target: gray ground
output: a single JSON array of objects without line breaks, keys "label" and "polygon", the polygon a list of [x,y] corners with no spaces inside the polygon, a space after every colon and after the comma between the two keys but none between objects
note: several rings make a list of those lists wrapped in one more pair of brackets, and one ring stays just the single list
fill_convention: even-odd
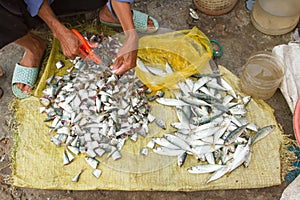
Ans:
[{"label": "gray ground", "polygon": [[[251,23],[250,18],[250,12],[245,9],[244,1],[240,1],[234,9],[228,14],[220,16],[210,16],[200,13],[200,20],[196,21],[192,20],[188,13],[188,7],[195,8],[191,0],[154,0],[150,1],[142,0],[138,0],[134,2],[134,7],[139,10],[144,11],[155,17],[159,22],[161,27],[175,30],[186,29],[196,26],[206,34],[209,38],[219,40],[224,48],[224,56],[217,61],[238,76],[241,74],[242,66],[253,52],[264,50],[272,50],[273,47],[279,44],[286,44],[291,38],[291,33],[280,36],[271,36],[265,35],[256,30]],[[11,116],[8,109],[9,102],[13,100],[10,84],[15,63],[19,60],[23,53],[22,49],[15,45],[9,45],[0,50],[0,64],[6,72],[5,76],[0,78],[0,84],[5,93],[0,102],[1,113],[0,124],[0,156],[5,155],[4,161],[0,162],[0,199],[6,200],[13,199],[82,199],[189,199],[258,199],[262,200],[273,199],[279,199],[286,185],[284,182],[281,185],[267,188],[257,189],[229,190],[186,192],[155,192],[147,191],[135,192],[113,191],[66,191],[44,190],[21,188],[14,188],[9,185],[7,181],[11,172],[8,166],[9,162],[9,155],[13,142],[11,138],[12,134],[8,129],[9,125],[8,121]],[[292,115],[281,93],[278,90],[275,95],[267,101],[275,110],[276,117],[286,133],[291,135],[293,134]]]}]

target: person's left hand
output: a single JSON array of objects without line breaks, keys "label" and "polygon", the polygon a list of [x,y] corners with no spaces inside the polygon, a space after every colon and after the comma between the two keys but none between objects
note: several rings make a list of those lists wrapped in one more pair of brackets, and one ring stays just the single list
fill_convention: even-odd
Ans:
[{"label": "person's left hand", "polygon": [[136,66],[137,50],[130,52],[117,57],[115,61],[111,67],[112,72],[113,70],[116,75],[120,75],[133,68]]},{"label": "person's left hand", "polygon": [[117,75],[120,75],[133,68],[136,66],[137,52],[137,41],[136,39],[134,40],[127,40],[125,44],[120,48],[119,52],[115,61],[110,67],[113,72]]}]

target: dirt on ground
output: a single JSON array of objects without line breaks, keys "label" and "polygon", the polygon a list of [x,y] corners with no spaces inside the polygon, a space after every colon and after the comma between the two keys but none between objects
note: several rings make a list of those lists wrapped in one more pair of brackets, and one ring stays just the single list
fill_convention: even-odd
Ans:
[{"label": "dirt on ground", "polygon": [[[11,172],[9,165],[10,152],[13,145],[12,134],[14,133],[10,130],[12,113],[9,110],[9,104],[13,99],[10,84],[15,63],[18,62],[23,54],[23,49],[17,45],[11,44],[0,50],[0,64],[6,73],[0,80],[0,84],[4,91],[4,95],[0,101],[1,114],[0,123],[0,199],[6,200],[15,199],[49,199],[53,200],[94,199],[168,199],[176,200],[183,199],[229,199],[233,200],[242,199],[256,199],[260,200],[279,199],[287,184],[283,181],[281,185],[266,188],[254,189],[228,190],[186,192],[140,191],[136,192],[124,191],[78,191],[46,190],[23,188],[14,188],[9,184],[9,180]],[[160,27],[174,30],[189,29],[196,26],[202,31],[211,39],[216,39],[222,44],[224,51],[224,55],[216,61],[224,66],[238,76],[240,76],[243,66],[250,55],[258,51],[271,51],[274,46],[281,44],[287,44],[291,39],[291,33],[279,36],[270,36],[262,33],[255,29],[251,22],[250,17],[251,12],[245,8],[245,1],[239,1],[235,7],[230,13],[218,16],[210,16],[197,11],[200,17],[200,20],[193,20],[189,15],[189,8],[196,8],[192,0],[136,0],[133,5],[134,8],[145,12],[156,18],[160,24]],[[272,98],[266,101],[275,111],[276,118],[286,134],[293,138],[293,132],[292,115],[279,89]]]}]

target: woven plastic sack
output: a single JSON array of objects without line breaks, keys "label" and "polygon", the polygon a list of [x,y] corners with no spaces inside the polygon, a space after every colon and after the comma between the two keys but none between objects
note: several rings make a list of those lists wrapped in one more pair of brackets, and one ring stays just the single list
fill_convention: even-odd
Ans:
[{"label": "woven plastic sack", "polygon": [[161,76],[154,75],[140,70],[138,66],[135,68],[138,78],[151,89],[155,91],[164,88],[172,89],[177,82],[185,79],[193,74],[200,73],[202,68],[208,63],[212,56],[212,52],[213,50],[210,42],[206,35],[200,31],[196,26],[192,30],[183,30],[174,32],[155,35],[145,36],[140,39],[139,46],[138,57],[147,65],[154,66],[161,69],[165,69],[166,63],[167,61],[172,67],[175,73],[168,74]]}]

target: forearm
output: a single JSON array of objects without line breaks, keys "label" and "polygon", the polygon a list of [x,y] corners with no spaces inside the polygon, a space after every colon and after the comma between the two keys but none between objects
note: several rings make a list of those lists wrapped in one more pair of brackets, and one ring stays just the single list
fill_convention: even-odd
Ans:
[{"label": "forearm", "polygon": [[39,10],[38,15],[47,25],[50,29],[53,34],[54,37],[59,38],[66,28],[57,18],[49,4],[47,0],[44,0]]},{"label": "forearm", "polygon": [[130,4],[126,2],[120,2],[116,0],[111,0],[111,3],[114,11],[117,16],[125,34],[126,38],[130,40],[135,39],[137,39],[137,33],[134,26],[132,13]]},{"label": "forearm", "polygon": [[47,1],[48,0],[44,0],[39,10],[38,15],[48,26],[52,32],[54,37],[56,37],[60,42],[62,50],[64,55],[71,59],[73,59],[77,56],[79,56],[83,58],[86,56],[82,54],[80,50],[81,43],[79,39],[67,28],[58,20]]}]

